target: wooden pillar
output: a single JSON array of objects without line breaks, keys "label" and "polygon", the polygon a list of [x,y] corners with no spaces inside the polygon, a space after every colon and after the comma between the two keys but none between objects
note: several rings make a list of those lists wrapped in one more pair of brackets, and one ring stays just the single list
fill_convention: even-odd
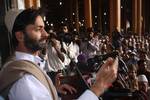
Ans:
[{"label": "wooden pillar", "polygon": [[138,35],[141,36],[142,30],[142,0],[133,0],[132,3],[132,9],[133,7],[132,14],[132,22],[133,20],[132,25],[132,31]]},{"label": "wooden pillar", "polygon": [[137,32],[139,36],[141,36],[142,30],[142,0],[137,0]]},{"label": "wooden pillar", "polygon": [[34,1],[32,0],[25,0],[25,8],[29,8],[34,7]]},{"label": "wooden pillar", "polygon": [[146,19],[145,6],[146,6],[145,3],[147,1],[143,0],[142,5],[142,14],[143,18],[142,23],[142,33],[145,33],[145,23]]},{"label": "wooden pillar", "polygon": [[39,8],[41,5],[40,4],[40,0],[25,0],[25,8],[31,8],[31,7],[35,8]]},{"label": "wooden pillar", "polygon": [[35,8],[39,8],[40,6],[40,0],[32,0],[33,2],[33,7]]},{"label": "wooden pillar", "polygon": [[84,0],[84,10],[85,20],[85,24],[86,28],[91,27],[92,27],[92,13],[91,0]]},{"label": "wooden pillar", "polygon": [[121,29],[121,0],[110,0],[110,33],[111,33],[116,29],[118,29],[119,33]]},{"label": "wooden pillar", "polygon": [[40,0],[36,0],[36,6],[37,8],[41,7],[41,3]]}]

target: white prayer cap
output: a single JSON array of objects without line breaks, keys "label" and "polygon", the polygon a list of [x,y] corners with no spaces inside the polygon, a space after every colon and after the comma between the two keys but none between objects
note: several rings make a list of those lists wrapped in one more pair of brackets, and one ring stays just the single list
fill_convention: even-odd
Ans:
[{"label": "white prayer cap", "polygon": [[20,13],[24,10],[15,9],[11,9],[6,13],[5,18],[5,24],[9,32],[12,33],[12,30],[15,20],[19,13]]},{"label": "white prayer cap", "polygon": [[129,50],[126,52],[130,53],[133,51]]},{"label": "white prayer cap", "polygon": [[139,75],[138,77],[138,81],[141,82],[148,82],[148,80],[146,76],[144,75]]},{"label": "white prayer cap", "polygon": [[134,51],[130,53],[133,55],[137,55],[136,54]]}]

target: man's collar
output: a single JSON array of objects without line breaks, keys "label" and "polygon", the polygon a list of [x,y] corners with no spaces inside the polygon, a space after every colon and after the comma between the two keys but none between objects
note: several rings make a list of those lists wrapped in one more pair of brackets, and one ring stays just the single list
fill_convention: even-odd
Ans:
[{"label": "man's collar", "polygon": [[40,66],[41,69],[43,69],[45,65],[45,61],[42,61],[44,60],[39,57],[40,56],[35,56],[31,54],[23,52],[17,51],[15,53],[16,60],[25,60],[30,61]]}]

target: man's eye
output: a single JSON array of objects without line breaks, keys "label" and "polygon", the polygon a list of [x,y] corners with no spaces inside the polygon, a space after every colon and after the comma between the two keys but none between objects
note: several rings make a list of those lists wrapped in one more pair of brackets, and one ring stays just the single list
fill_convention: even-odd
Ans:
[{"label": "man's eye", "polygon": [[34,31],[43,31],[41,29],[37,29]]}]

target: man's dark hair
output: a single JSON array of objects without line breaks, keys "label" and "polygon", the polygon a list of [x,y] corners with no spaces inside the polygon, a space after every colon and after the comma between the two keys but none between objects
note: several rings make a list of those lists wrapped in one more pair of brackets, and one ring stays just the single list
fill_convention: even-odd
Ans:
[{"label": "man's dark hair", "polygon": [[65,27],[69,28],[67,23],[64,23],[60,24],[60,31],[62,32],[64,28]]},{"label": "man's dark hair", "polygon": [[27,25],[32,24],[34,24],[37,17],[38,16],[43,16],[44,14],[41,9],[36,9],[31,8],[27,9],[21,12],[16,18],[13,26],[12,33],[12,38],[13,46],[15,49],[18,44],[18,42],[15,35],[15,32],[21,31],[24,32]]}]

